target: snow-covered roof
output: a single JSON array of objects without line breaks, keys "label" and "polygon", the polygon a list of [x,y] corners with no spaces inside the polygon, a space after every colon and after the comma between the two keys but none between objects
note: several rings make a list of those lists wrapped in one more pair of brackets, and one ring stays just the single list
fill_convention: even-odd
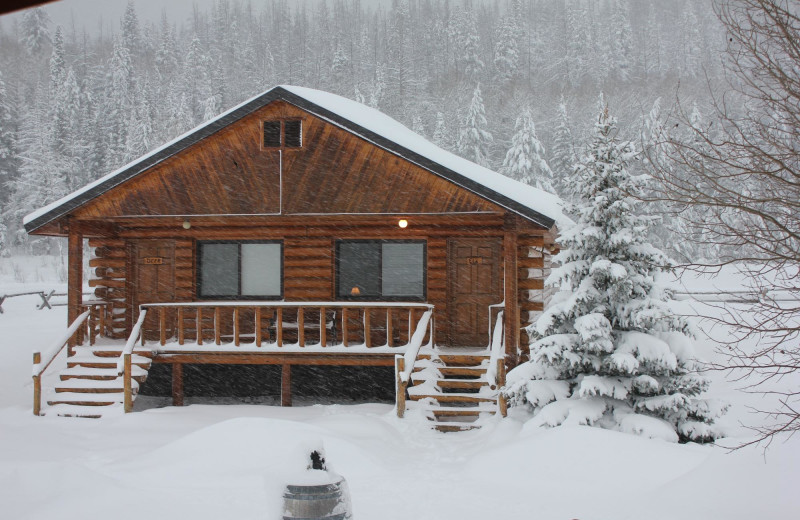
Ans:
[{"label": "snow-covered roof", "polygon": [[54,202],[27,215],[23,220],[26,230],[30,232],[66,214],[99,195],[109,190],[273,101],[282,100],[297,106],[335,125],[339,126],[476,194],[547,228],[568,221],[561,211],[561,201],[557,196],[514,180],[444,150],[423,138],[392,118],[370,107],[334,94],[303,87],[284,85],[275,87],[238,105],[113,172]]}]

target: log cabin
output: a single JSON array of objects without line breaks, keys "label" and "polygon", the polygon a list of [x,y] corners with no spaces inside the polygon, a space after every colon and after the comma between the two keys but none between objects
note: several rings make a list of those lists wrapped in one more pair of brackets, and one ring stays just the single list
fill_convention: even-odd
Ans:
[{"label": "log cabin", "polygon": [[[394,366],[398,416],[417,405],[437,428],[447,431],[471,428],[482,415],[506,412],[499,393],[506,371],[526,358],[528,341],[524,329],[541,313],[549,295],[543,286],[555,248],[556,224],[561,217],[558,198],[444,151],[377,110],[326,92],[295,86],[278,86],[241,104],[146,155],[25,218],[28,233],[68,239],[68,326],[63,341],[48,351],[34,354],[34,413],[95,417],[130,410],[152,364],[171,365],[173,405],[184,402],[183,365],[188,364],[269,364],[281,366],[281,405],[291,405],[291,368],[298,365]],[[67,363],[43,399],[40,379],[60,349],[68,349]],[[91,251],[89,280],[83,280],[84,250]],[[81,292],[86,282],[95,292],[85,301]]]}]

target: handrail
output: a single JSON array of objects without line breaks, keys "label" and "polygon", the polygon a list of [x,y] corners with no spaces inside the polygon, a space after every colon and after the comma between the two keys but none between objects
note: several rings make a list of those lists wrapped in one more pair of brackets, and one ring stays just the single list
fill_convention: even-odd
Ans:
[{"label": "handrail", "polygon": [[404,416],[405,408],[405,392],[414,369],[414,365],[426,334],[429,335],[428,347],[432,347],[434,342],[434,321],[432,315],[432,308],[424,313],[420,319],[412,336],[409,341],[407,349],[403,357],[399,355],[395,356],[396,388],[396,395],[397,415],[400,419]]},{"label": "handrail", "polygon": [[131,361],[132,353],[136,343],[141,335],[141,330],[147,314],[147,310],[142,308],[137,321],[134,325],[117,364],[118,375],[122,376],[123,380],[124,408],[124,413],[130,413],[133,408],[132,385],[132,370]]},{"label": "handrail", "polygon": [[90,315],[91,310],[88,310],[78,316],[68,328],[64,335],[48,349],[43,357],[41,352],[33,352],[33,365],[32,374],[34,385],[34,398],[33,411],[34,415],[40,415],[41,409],[41,377],[52,362],[68,343],[75,334]]},{"label": "handrail", "polygon": [[503,361],[505,356],[504,347],[504,329],[503,322],[504,310],[500,310],[497,315],[493,331],[490,349],[490,355],[489,366],[486,373],[487,380],[491,388],[494,389],[498,386],[498,361]]}]

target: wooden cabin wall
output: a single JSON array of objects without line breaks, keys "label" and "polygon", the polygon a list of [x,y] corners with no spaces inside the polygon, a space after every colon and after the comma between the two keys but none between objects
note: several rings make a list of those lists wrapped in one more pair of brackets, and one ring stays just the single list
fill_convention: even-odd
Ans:
[{"label": "wooden cabin wall", "polygon": [[554,290],[543,285],[551,270],[551,257],[550,250],[551,244],[547,244],[543,236],[527,235],[519,235],[518,240],[518,278],[520,314],[520,328],[523,329],[520,336],[520,348],[521,354],[520,362],[526,361],[529,357],[530,336],[523,330],[537,321],[543,310],[549,303]]},{"label": "wooden cabin wall", "polygon": [[94,249],[88,265],[92,268],[88,282],[90,286],[94,288],[94,299],[108,302],[106,319],[109,325],[108,332],[109,336],[116,339],[126,338],[130,326],[127,322],[127,256],[126,241],[122,239],[100,238],[93,238],[88,241],[90,247]]}]

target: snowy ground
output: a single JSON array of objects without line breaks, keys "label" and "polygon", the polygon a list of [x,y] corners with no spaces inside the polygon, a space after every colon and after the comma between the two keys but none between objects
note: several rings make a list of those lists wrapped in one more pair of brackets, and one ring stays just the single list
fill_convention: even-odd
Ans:
[{"label": "snowy ground", "polygon": [[[390,406],[377,404],[280,407],[252,405],[194,405],[182,408],[154,408],[115,418],[99,420],[34,417],[31,413],[31,351],[44,348],[65,327],[65,308],[35,311],[38,296],[7,299],[0,325],[0,518],[73,519],[116,518],[279,519],[283,485],[302,468],[304,452],[323,444],[332,467],[349,481],[355,519],[582,519],[758,519],[800,517],[800,439],[772,443],[765,456],[760,446],[733,452],[719,446],[675,445],[604,430],[579,427],[529,431],[521,413],[489,424],[479,431],[451,434],[434,433],[418,418],[396,419]],[[711,394],[729,400],[733,407],[723,422],[732,436],[721,444],[734,445],[746,439],[748,432],[738,422],[756,423],[764,419],[748,413],[748,406],[763,404],[763,397],[737,392],[735,384],[717,376]],[[45,275],[36,280],[37,260],[24,261],[15,278],[8,259],[0,259],[0,294],[50,288],[64,289]],[[701,339],[699,349],[710,356],[713,346]]]}]

